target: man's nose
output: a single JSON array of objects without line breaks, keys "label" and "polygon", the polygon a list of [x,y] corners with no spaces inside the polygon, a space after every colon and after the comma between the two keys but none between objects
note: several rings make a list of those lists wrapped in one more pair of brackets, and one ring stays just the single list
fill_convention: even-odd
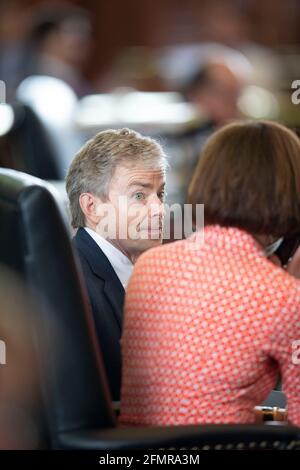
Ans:
[{"label": "man's nose", "polygon": [[164,214],[164,204],[162,200],[156,195],[154,195],[149,202],[149,211],[151,214],[151,216],[158,216],[162,217]]}]

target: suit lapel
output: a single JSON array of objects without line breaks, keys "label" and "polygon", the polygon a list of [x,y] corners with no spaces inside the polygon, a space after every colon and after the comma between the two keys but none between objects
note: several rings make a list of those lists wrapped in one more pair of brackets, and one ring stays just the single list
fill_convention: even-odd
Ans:
[{"label": "suit lapel", "polygon": [[120,284],[120,288],[116,288],[116,285],[110,281],[105,280],[104,291],[104,292],[107,298],[111,305],[117,320],[120,327],[121,329],[122,323],[122,317],[124,298],[125,291],[122,285],[118,278],[118,280]]},{"label": "suit lapel", "polygon": [[74,238],[76,244],[79,249],[85,256],[94,274],[104,281],[104,293],[112,308],[113,312],[121,329],[122,321],[122,314],[125,291],[111,264],[101,249],[88,233],[83,228],[79,228]]}]

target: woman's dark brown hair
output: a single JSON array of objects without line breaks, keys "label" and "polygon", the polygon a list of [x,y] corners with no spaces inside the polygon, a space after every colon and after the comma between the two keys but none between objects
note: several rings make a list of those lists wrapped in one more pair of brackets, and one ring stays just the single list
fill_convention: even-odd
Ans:
[{"label": "woman's dark brown hair", "polygon": [[192,203],[195,209],[195,204],[204,204],[205,224],[218,224],[224,226],[234,226],[245,230],[251,233],[278,236],[291,235],[300,231],[300,142],[297,136],[291,131],[278,123],[263,121],[255,122],[237,122],[225,126],[211,136],[204,148],[200,158],[188,191],[188,203]]}]

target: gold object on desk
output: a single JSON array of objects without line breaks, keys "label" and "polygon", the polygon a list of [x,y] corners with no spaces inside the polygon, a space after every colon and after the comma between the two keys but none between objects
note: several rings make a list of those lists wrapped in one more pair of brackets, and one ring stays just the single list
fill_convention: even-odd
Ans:
[{"label": "gold object on desk", "polygon": [[257,423],[269,421],[278,421],[287,422],[288,418],[287,411],[288,410],[284,408],[265,406],[256,406],[255,408],[254,406],[254,411],[256,419],[255,420]]}]

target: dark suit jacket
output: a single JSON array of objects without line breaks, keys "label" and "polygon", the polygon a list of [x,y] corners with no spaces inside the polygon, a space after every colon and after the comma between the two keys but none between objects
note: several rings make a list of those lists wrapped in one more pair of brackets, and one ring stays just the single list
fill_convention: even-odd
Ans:
[{"label": "dark suit jacket", "polygon": [[84,228],[79,228],[73,240],[81,262],[83,273],[89,296],[100,346],[102,351],[104,363],[106,370],[113,401],[119,401],[120,397],[121,369],[121,358],[120,343],[123,305],[125,293],[124,289],[120,281],[108,259],[97,244]]}]

